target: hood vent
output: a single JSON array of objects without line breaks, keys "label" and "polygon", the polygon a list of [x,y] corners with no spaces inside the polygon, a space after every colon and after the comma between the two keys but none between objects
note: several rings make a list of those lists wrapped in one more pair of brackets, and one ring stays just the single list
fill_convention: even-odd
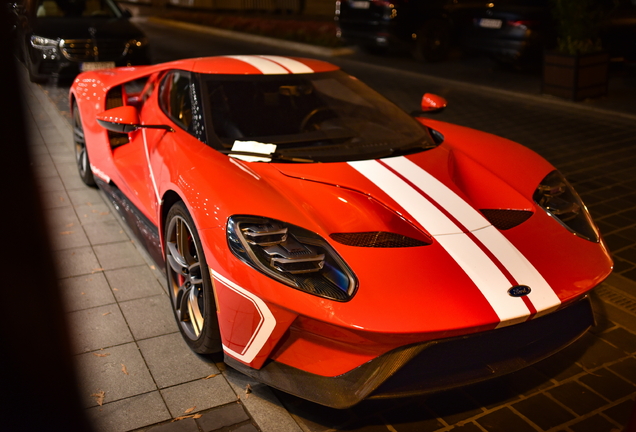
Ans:
[{"label": "hood vent", "polygon": [[513,228],[523,223],[533,215],[533,212],[524,210],[489,209],[481,209],[480,211],[489,222],[496,228],[500,230],[505,230]]},{"label": "hood vent", "polygon": [[338,242],[349,246],[360,247],[385,248],[399,248],[425,246],[429,245],[430,243],[395,233],[378,231],[380,232],[365,232],[343,233],[336,233],[330,234],[330,238]]}]

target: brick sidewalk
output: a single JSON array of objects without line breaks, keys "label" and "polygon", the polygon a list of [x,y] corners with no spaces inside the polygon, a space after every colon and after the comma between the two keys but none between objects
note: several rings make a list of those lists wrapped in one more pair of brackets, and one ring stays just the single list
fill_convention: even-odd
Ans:
[{"label": "brick sidewalk", "polygon": [[[300,432],[300,428],[271,393],[270,389],[224,367],[222,361],[196,356],[183,342],[173,316],[163,276],[129,233],[117,214],[97,190],[84,185],[78,176],[72,145],[72,131],[70,125],[39,86],[32,84],[22,76],[30,153],[49,229],[54,258],[58,268],[59,286],[66,304],[70,335],[74,343],[74,356],[83,404],[97,432],[121,432],[166,422],[152,430],[156,432],[182,431],[207,432],[230,427],[235,431]],[[173,419],[185,416],[191,417],[171,424]]]}]

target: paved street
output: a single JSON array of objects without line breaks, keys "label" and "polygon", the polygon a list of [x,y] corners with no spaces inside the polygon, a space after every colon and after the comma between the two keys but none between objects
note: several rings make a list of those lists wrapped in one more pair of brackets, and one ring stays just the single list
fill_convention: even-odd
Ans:
[{"label": "paved street", "polygon": [[[255,431],[270,432],[303,431],[481,431],[494,432],[527,431],[600,432],[621,431],[627,423],[636,395],[636,169],[636,113],[622,109],[619,116],[603,110],[612,108],[611,101],[600,107],[557,102],[513,89],[508,93],[432,75],[413,66],[396,69],[357,57],[331,59],[409,111],[416,109],[423,92],[435,92],[449,99],[449,108],[435,118],[502,135],[534,149],[563,171],[580,192],[602,230],[616,261],[616,272],[593,294],[598,324],[578,342],[553,357],[507,377],[445,393],[391,401],[368,401],[348,410],[332,410],[272,390],[224,367],[221,358],[202,358],[191,353],[181,339],[170,308],[163,277],[96,189],[86,188],[76,173],[64,88],[24,83],[30,146],[47,217],[70,327],[83,404],[97,431]],[[225,42],[221,50],[256,50],[254,46]],[[144,28],[150,36],[167,30],[157,23],[146,23]],[[172,36],[172,46],[194,46]],[[262,48],[267,53],[284,53],[278,48]]]}]

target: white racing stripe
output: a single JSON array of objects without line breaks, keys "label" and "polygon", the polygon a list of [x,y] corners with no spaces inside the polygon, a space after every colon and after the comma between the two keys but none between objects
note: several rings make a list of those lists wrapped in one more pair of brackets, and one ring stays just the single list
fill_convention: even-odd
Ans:
[{"label": "white racing stripe", "polygon": [[227,56],[225,57],[236,59],[242,61],[251,65],[258,69],[262,73],[266,75],[283,74],[289,74],[289,71],[280,65],[274,62],[258,56],[240,55],[234,56]]},{"label": "white racing stripe", "polygon": [[479,240],[513,276],[518,284],[530,286],[532,290],[528,297],[537,310],[537,316],[550,312],[558,308],[561,302],[544,278],[534,267],[501,232],[491,225],[481,214],[455,193],[437,179],[408,159],[403,157],[382,160],[427,194],[457,219],[468,231],[472,231]]},{"label": "white racing stripe", "polygon": [[102,171],[98,168],[92,164],[90,164],[91,171],[92,171],[94,175],[95,175],[105,182],[110,184],[110,177],[108,176]]},{"label": "white racing stripe", "polygon": [[499,327],[510,325],[525,321],[529,315],[529,310],[522,299],[511,297],[507,292],[512,285],[494,262],[486,255],[474,241],[464,234],[444,235],[435,238],[464,271],[479,289],[496,313],[500,321]]},{"label": "white racing stripe", "polygon": [[[527,297],[537,311],[537,316],[550,312],[560,306],[560,300],[546,281],[528,260],[495,228],[476,210],[450,189],[405,157],[397,157],[381,161],[404,177],[408,182],[375,160],[349,162],[349,164],[390,196],[426,229],[442,246],[472,280],[490,304],[500,320],[498,328],[524,321],[530,315],[530,311],[521,298],[512,297],[507,293],[512,283],[498,265],[502,265],[517,283],[529,286],[532,291]],[[430,197],[470,232],[470,235],[466,232],[420,193],[417,188]],[[496,261],[491,258],[482,248],[486,248]]]},{"label": "white racing stripe", "polygon": [[142,135],[144,147],[145,154],[151,180],[155,194],[157,204],[161,206],[162,200],[158,190],[152,166],[150,162],[149,152],[148,147],[146,135],[146,128],[142,128]]},{"label": "white racing stripe", "polygon": [[469,231],[480,229],[485,227],[491,225],[480,213],[476,211],[463,199],[434,177],[424,170],[408,159],[403,157],[395,157],[397,158],[383,159],[382,161],[406,178],[416,186],[430,196],[433,200],[439,204],[454,217]]},{"label": "white racing stripe", "polygon": [[304,64],[296,60],[285,57],[277,56],[268,56],[264,55],[259,57],[272,61],[281,65],[292,73],[295,74],[299,74],[314,73],[313,69],[310,68]]},{"label": "white racing stripe", "polygon": [[276,325],[276,319],[262,299],[231,281],[214,270],[210,269],[210,274],[212,278],[221,283],[230,289],[253,303],[261,318],[261,320],[254,333],[241,353],[234,351],[223,344],[224,351],[236,358],[246,363],[251,363],[261,350],[271,335]]},{"label": "white racing stripe", "polygon": [[557,295],[544,278],[520,251],[499,231],[495,227],[491,226],[485,229],[472,232],[503,265],[513,276],[518,284],[531,287],[531,293],[527,296],[537,310],[537,316],[545,315],[555,310],[560,306],[561,302]]},{"label": "white racing stripe", "polygon": [[402,180],[388,169],[375,160],[369,160],[367,161],[354,161],[348,163],[354,168],[374,183],[393,198],[398,204],[414,217],[419,214],[426,215],[426,224],[420,222],[427,230],[431,235],[450,234],[462,233],[462,230],[421,194]]}]

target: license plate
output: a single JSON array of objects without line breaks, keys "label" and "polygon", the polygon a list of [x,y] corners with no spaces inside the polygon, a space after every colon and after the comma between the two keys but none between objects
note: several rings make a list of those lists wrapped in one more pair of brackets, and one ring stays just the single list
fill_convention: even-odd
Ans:
[{"label": "license plate", "polygon": [[369,9],[370,6],[370,2],[368,1],[351,1],[350,3],[350,7],[356,9]]},{"label": "license plate", "polygon": [[115,62],[110,61],[112,62],[87,62],[81,63],[80,68],[81,72],[87,71],[91,71],[103,69],[114,68],[115,66]]},{"label": "license plate", "polygon": [[498,19],[483,18],[479,20],[479,26],[483,28],[498,29],[502,28],[502,20]]}]

